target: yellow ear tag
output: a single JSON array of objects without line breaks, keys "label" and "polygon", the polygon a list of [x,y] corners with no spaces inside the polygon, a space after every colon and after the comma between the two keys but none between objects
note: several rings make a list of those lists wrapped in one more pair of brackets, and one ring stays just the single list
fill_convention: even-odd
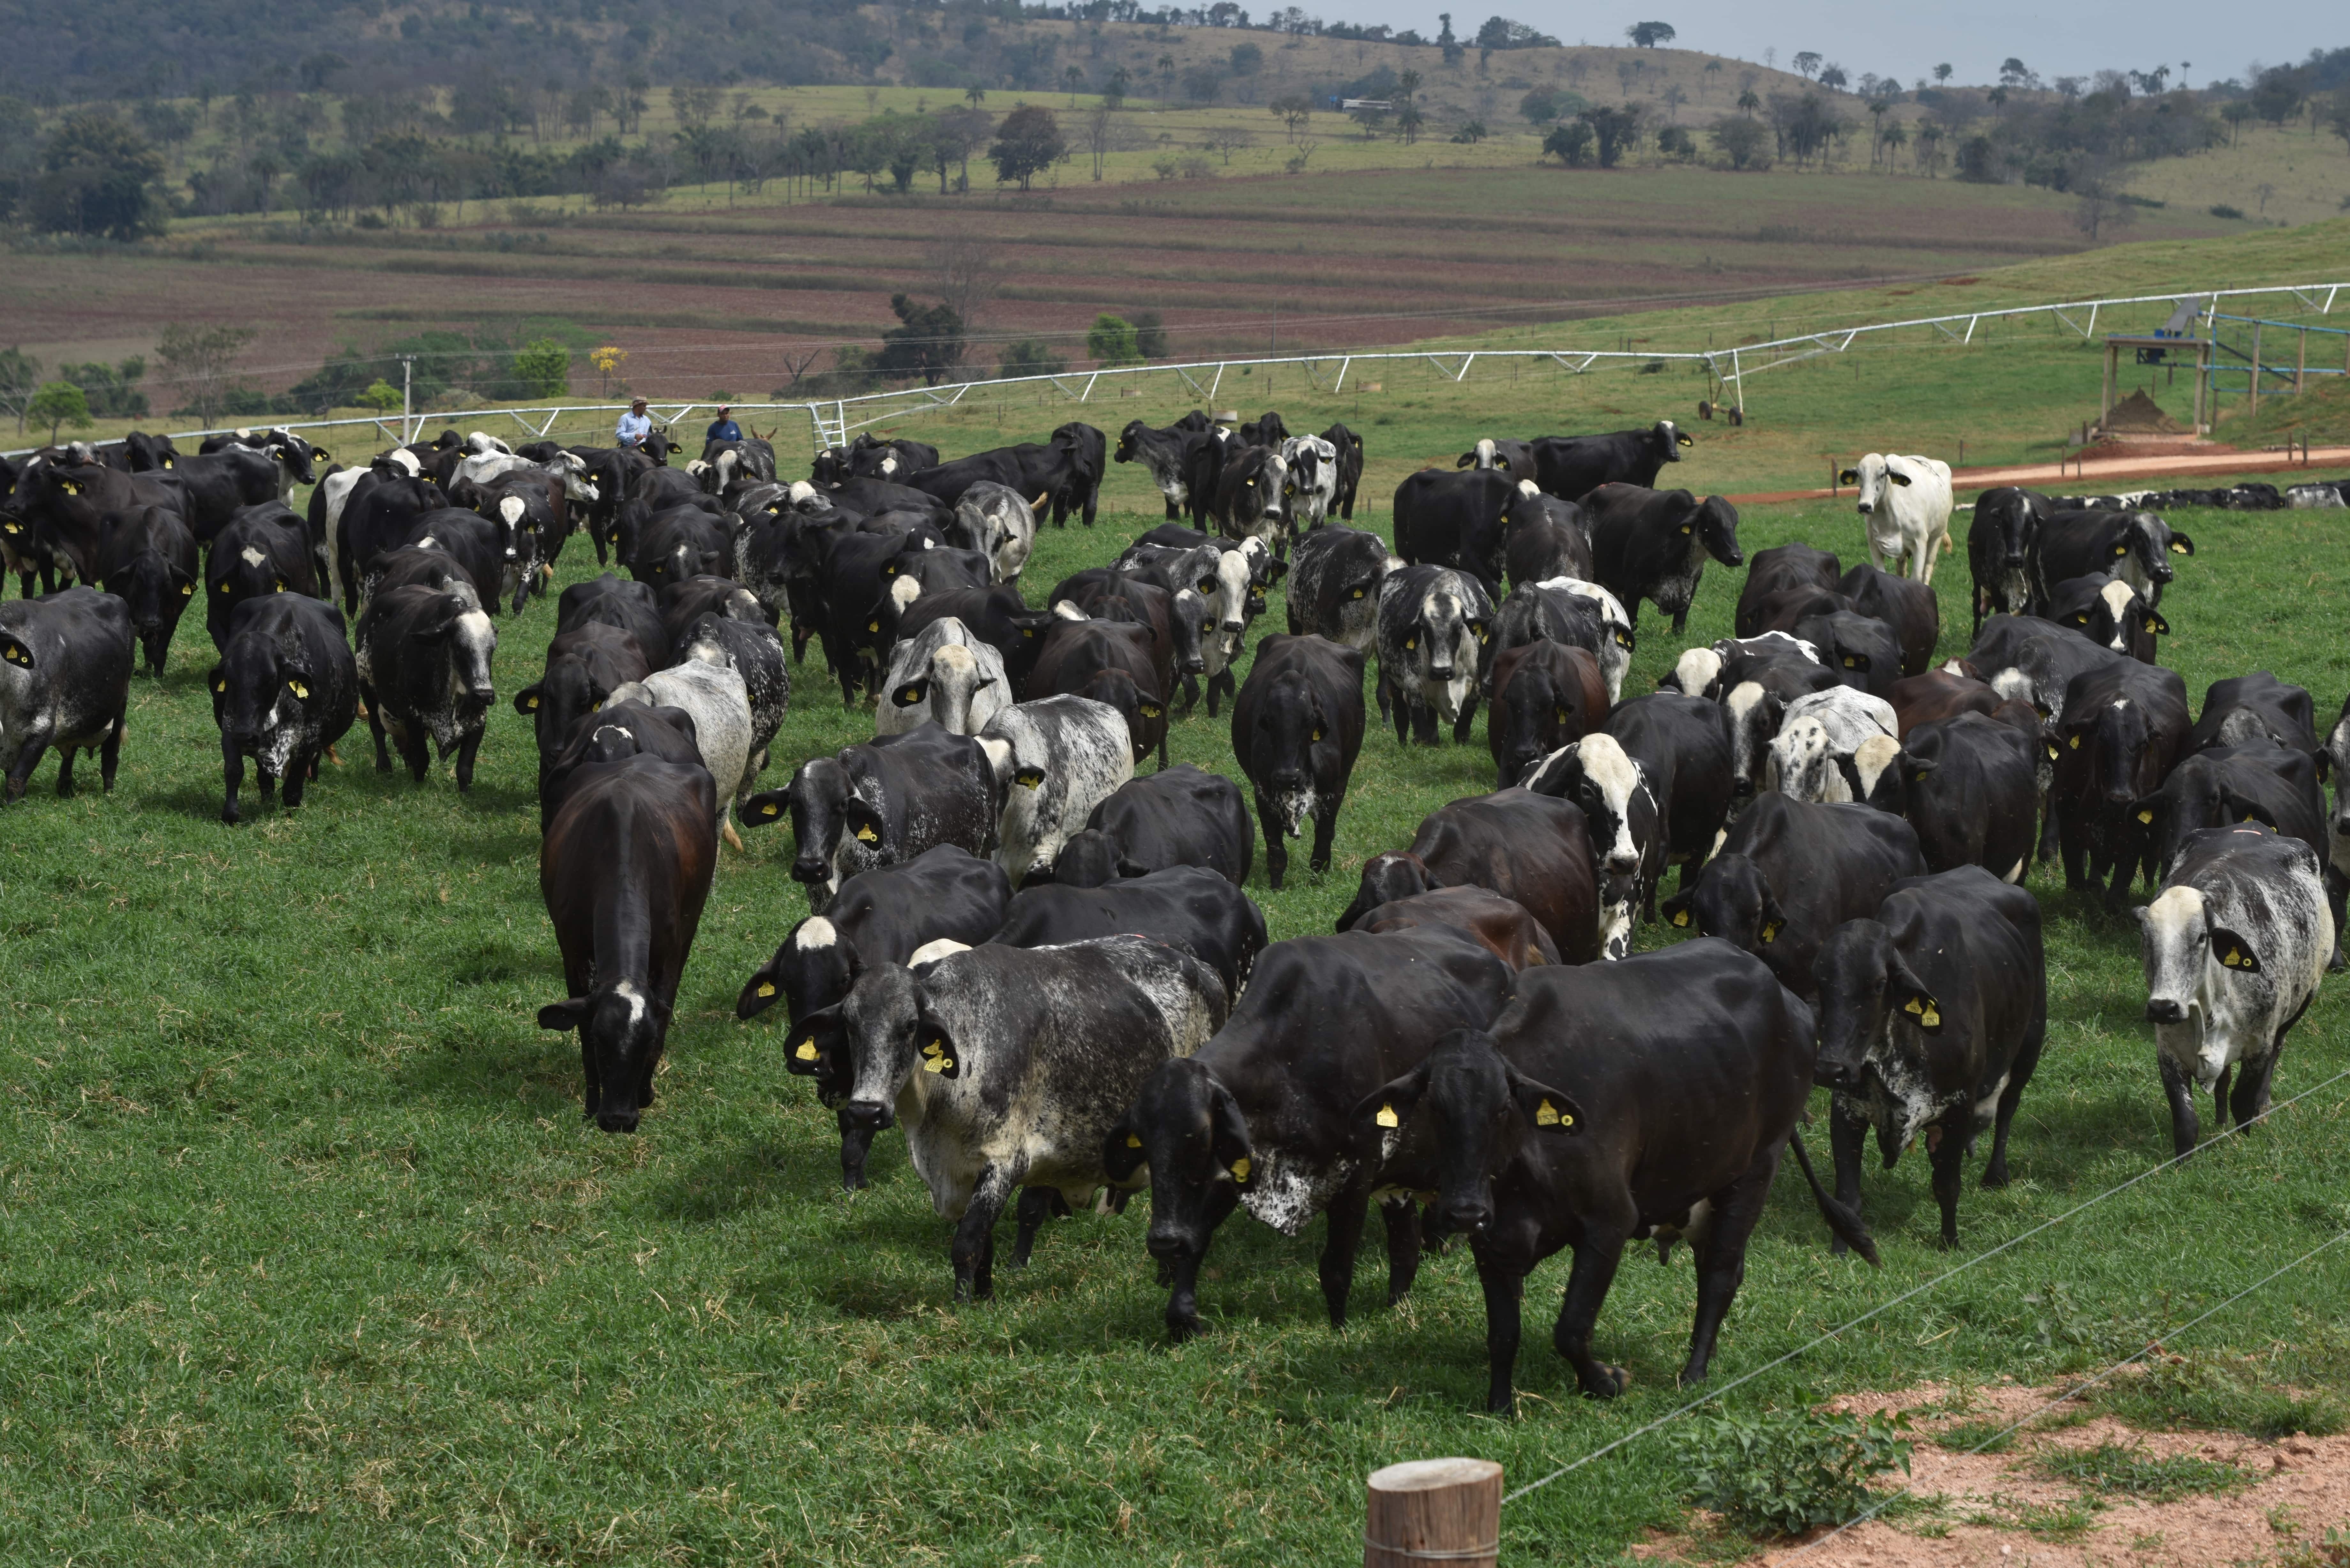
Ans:
[{"label": "yellow ear tag", "polygon": [[1399,1116],[1391,1105],[1382,1105],[1377,1113],[1375,1119],[1378,1125],[1383,1127],[1394,1128],[1399,1126]]},{"label": "yellow ear tag", "polygon": [[1781,928],[1781,923],[1773,921],[1764,923],[1760,929],[1760,940],[1765,944],[1773,943]]},{"label": "yellow ear tag", "polygon": [[759,809],[761,816],[768,818],[772,818],[778,815],[779,807],[773,803],[765,803],[761,805]]},{"label": "yellow ear tag", "polygon": [[182,585],[182,593],[183,597],[192,597],[192,585]]},{"label": "yellow ear tag", "polygon": [[1405,639],[1403,646],[1408,650],[1413,649],[1416,646],[1416,638],[1409,638]]},{"label": "yellow ear tag", "polygon": [[1365,590],[1360,587],[1351,590],[1350,598],[1359,599],[1365,597]]},{"label": "yellow ear tag", "polygon": [[307,688],[299,681],[288,681],[288,688],[298,700],[306,700],[309,694]]},{"label": "yellow ear tag", "polygon": [[1903,1010],[1911,1015],[1920,1015],[1923,1011],[1923,1005],[1918,998],[1913,994],[1906,1002]]},{"label": "yellow ear tag", "polygon": [[2118,557],[2127,555],[2127,546],[2124,545],[2117,545],[2114,550],[2114,555]]},{"label": "yellow ear tag", "polygon": [[762,981],[757,988],[755,994],[763,998],[771,997],[775,994],[776,987],[770,981]]},{"label": "yellow ear tag", "polygon": [[2059,749],[2053,741],[2046,743],[2047,753],[2052,761],[2059,756]]},{"label": "yellow ear tag", "polygon": [[2142,809],[2137,815],[2137,819],[2143,825],[2150,825],[2154,817],[2154,812],[2150,809]]},{"label": "yellow ear tag", "polygon": [[1937,1007],[1929,1004],[1921,1012],[1919,1021],[1922,1026],[1930,1029],[1939,1027],[1941,1022],[1941,1017]]},{"label": "yellow ear tag", "polygon": [[1671,918],[1671,923],[1678,928],[1686,928],[1690,923],[1690,917],[1687,909],[1682,909],[1674,912]]},{"label": "yellow ear tag", "polygon": [[1126,1146],[1130,1148],[1139,1149],[1144,1147],[1142,1141],[1137,1135],[1129,1133],[1126,1139]]},{"label": "yellow ear tag", "polygon": [[1546,1097],[1539,1102],[1535,1116],[1536,1125],[1543,1126],[1565,1125],[1565,1120]]},{"label": "yellow ear tag", "polygon": [[901,690],[899,698],[900,704],[910,706],[921,700],[921,692],[918,687],[910,686]]},{"label": "yellow ear tag", "polygon": [[2149,618],[2144,624],[2144,629],[2149,635],[2158,635],[2158,628],[2157,623]]},{"label": "yellow ear tag", "polygon": [[1853,656],[1847,655],[1842,659],[1843,666],[1847,669],[1855,669],[1858,667],[1856,659]]},{"label": "yellow ear tag", "polygon": [[1157,705],[1146,703],[1140,705],[1139,711],[1143,718],[1156,719],[1161,716],[1162,711]]},{"label": "yellow ear tag", "polygon": [[1692,533],[1692,525],[1689,524],[1683,524],[1679,531],[1685,535],[1689,535]]},{"label": "yellow ear tag", "polygon": [[812,1038],[803,1040],[795,1052],[795,1058],[805,1062],[816,1060],[819,1053]]},{"label": "yellow ear tag", "polygon": [[2172,553],[2185,555],[2189,553],[2188,547],[2181,543],[2175,540],[2168,546]]},{"label": "yellow ear tag", "polygon": [[856,836],[860,842],[870,844],[878,842],[878,836],[868,825],[857,828]]},{"label": "yellow ear tag", "polygon": [[868,622],[868,632],[878,633],[879,628],[878,619]]},{"label": "yellow ear tag", "polygon": [[924,1071],[935,1074],[943,1074],[946,1069],[952,1064],[951,1059],[942,1056],[933,1055],[925,1057],[922,1064]]},{"label": "yellow ear tag", "polygon": [[[217,693],[225,693],[225,680],[214,682],[213,690]],[[13,649],[10,655],[14,656]]]},{"label": "yellow ear tag", "polygon": [[540,705],[540,697],[535,694],[525,699],[527,708],[532,711],[536,711]]},{"label": "yellow ear tag", "polygon": [[1024,788],[1034,790],[1039,788],[1044,781],[1044,776],[1040,770],[1025,769],[1015,774],[1015,782]]},{"label": "yellow ear tag", "polygon": [[2081,738],[2077,734],[2071,737],[2068,743],[2070,748],[2077,751],[2081,743]]},{"label": "yellow ear tag", "polygon": [[224,582],[218,586],[218,592],[224,595],[227,595],[232,591],[229,583]]},{"label": "yellow ear tag", "polygon": [[1317,727],[1312,733],[1311,740],[1315,742],[1320,742],[1324,738],[1324,732]]},{"label": "yellow ear tag", "polygon": [[2231,947],[2221,961],[2228,967],[2241,967],[2243,962],[2242,956],[2239,949]]},{"label": "yellow ear tag", "polygon": [[1233,1162],[1230,1168],[1231,1174],[1235,1182],[1244,1183],[1248,1179],[1251,1168],[1251,1158],[1243,1155]]}]

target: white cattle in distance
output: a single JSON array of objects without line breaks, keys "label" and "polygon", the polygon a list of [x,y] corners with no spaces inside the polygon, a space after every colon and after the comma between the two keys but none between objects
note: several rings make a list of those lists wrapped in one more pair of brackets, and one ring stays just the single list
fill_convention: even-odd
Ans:
[{"label": "white cattle in distance", "polygon": [[1838,474],[1840,483],[1859,486],[1856,509],[1863,520],[1866,545],[1873,566],[1930,585],[1937,555],[1950,550],[1950,523],[1953,509],[1951,471],[1945,462],[1922,456],[1870,452]]}]

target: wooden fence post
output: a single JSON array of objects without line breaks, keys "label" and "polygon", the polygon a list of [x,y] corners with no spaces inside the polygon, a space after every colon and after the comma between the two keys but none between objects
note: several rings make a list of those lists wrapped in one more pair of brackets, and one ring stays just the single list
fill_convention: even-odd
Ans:
[{"label": "wooden fence post", "polygon": [[1492,1568],[1497,1562],[1499,1519],[1503,1468],[1491,1461],[1456,1457],[1392,1464],[1368,1477],[1363,1568],[1415,1568],[1430,1562],[1460,1564],[1461,1568]]}]

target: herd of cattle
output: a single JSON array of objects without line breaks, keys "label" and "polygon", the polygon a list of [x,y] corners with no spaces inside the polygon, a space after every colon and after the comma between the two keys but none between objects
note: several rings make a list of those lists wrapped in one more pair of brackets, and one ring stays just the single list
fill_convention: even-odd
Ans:
[{"label": "herd of cattle", "polygon": [[[1945,1244],[1955,1244],[1963,1160],[1987,1129],[1986,1187],[2005,1183],[2007,1137],[2048,1027],[2040,906],[2019,884],[2036,857],[2119,906],[2142,872],[2158,891],[2136,915],[2176,1150],[2195,1147],[2199,1090],[2241,1125],[2263,1114],[2284,1038],[2339,953],[2350,808],[2327,814],[2320,781],[2350,767],[2350,721],[2320,742],[2311,694],[2260,670],[2213,683],[2196,714],[2179,676],[2158,664],[2164,589],[2196,545],[2135,497],[2074,504],[2002,488],[1972,506],[1972,647],[1939,667],[1933,573],[1956,511],[1945,464],[1873,452],[1851,468],[1867,563],[1799,543],[1743,556],[1731,504],[1654,485],[1691,441],[1670,423],[1605,436],[1488,441],[1399,484],[1390,541],[1351,525],[1364,447],[1347,428],[1292,437],[1276,413],[1232,429],[1196,413],[1167,429],[1087,427],[950,462],[921,443],[861,437],[785,482],[766,441],[723,441],[677,465],[662,436],[630,451],[443,436],[341,469],[290,431],[241,431],[183,455],[158,438],[43,449],[6,472],[0,538],[25,597],[0,606],[0,753],[14,802],[43,752],[95,751],[112,787],[136,653],[160,673],[187,601],[203,595],[230,823],[248,758],[289,807],[362,712],[386,772],[395,749],[420,783],[435,747],[466,789],[493,711],[497,617],[518,618],[575,529],[621,567],[561,591],[543,675],[512,699],[537,742],[544,893],[567,985],[538,1022],[579,1036],[587,1114],[608,1133],[639,1127],[724,837],[788,818],[808,910],[739,992],[741,1018],[783,1007],[785,1062],[837,1114],[844,1182],[863,1186],[875,1133],[895,1125],[952,1237],[957,1297],[990,1295],[998,1217],[1016,1203],[1015,1264],[1050,1216],[1144,1189],[1173,1334],[1196,1330],[1198,1274],[1215,1230],[1238,1208],[1289,1234],[1326,1215],[1322,1290],[1339,1324],[1370,1205],[1385,1221],[1391,1302],[1409,1288],[1425,1241],[1466,1235],[1487,1295],[1492,1409],[1510,1409],[1523,1277],[1562,1248],[1575,1260],[1554,1342],[1594,1396],[1627,1382],[1592,1355],[1592,1328],[1627,1241],[1691,1242],[1700,1280],[1685,1378],[1702,1378],[1781,1157],[1791,1146],[1837,1249],[1877,1256],[1858,1208],[1866,1134],[1888,1166],[1923,1136]],[[1260,832],[1274,889],[1310,821],[1312,868],[1326,870],[1374,700],[1400,746],[1469,742],[1483,704],[1496,787],[1432,810],[1407,846],[1369,856],[1336,934],[1274,941],[1246,888]],[[1029,603],[1020,581],[1042,518],[1092,524],[1109,459],[1148,469],[1169,521]],[[810,639],[876,733],[757,789]],[[1644,601],[1682,628],[1708,562],[1745,569],[1731,638],[1683,651],[1653,693],[1623,693]],[[1210,717],[1229,699],[1234,777],[1167,763],[1167,733],[1204,689]],[[1832,1089],[1833,1191],[1817,1179],[1796,1129],[1814,1085]],[[1636,926],[1659,919],[1698,939],[1633,954]],[[1245,642],[1279,585],[1288,629]]]}]

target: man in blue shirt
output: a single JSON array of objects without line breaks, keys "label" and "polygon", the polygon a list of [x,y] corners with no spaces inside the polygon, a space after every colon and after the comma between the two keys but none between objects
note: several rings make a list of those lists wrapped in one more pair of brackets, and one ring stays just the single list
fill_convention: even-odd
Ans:
[{"label": "man in blue shirt", "polygon": [[632,401],[629,410],[621,416],[616,428],[618,445],[624,449],[639,448],[651,432],[652,423],[647,412],[647,400],[639,397]]},{"label": "man in blue shirt", "polygon": [[705,433],[705,446],[721,441],[739,441],[743,439],[741,428],[731,417],[731,406],[721,406],[716,411],[718,416],[707,428]]}]

